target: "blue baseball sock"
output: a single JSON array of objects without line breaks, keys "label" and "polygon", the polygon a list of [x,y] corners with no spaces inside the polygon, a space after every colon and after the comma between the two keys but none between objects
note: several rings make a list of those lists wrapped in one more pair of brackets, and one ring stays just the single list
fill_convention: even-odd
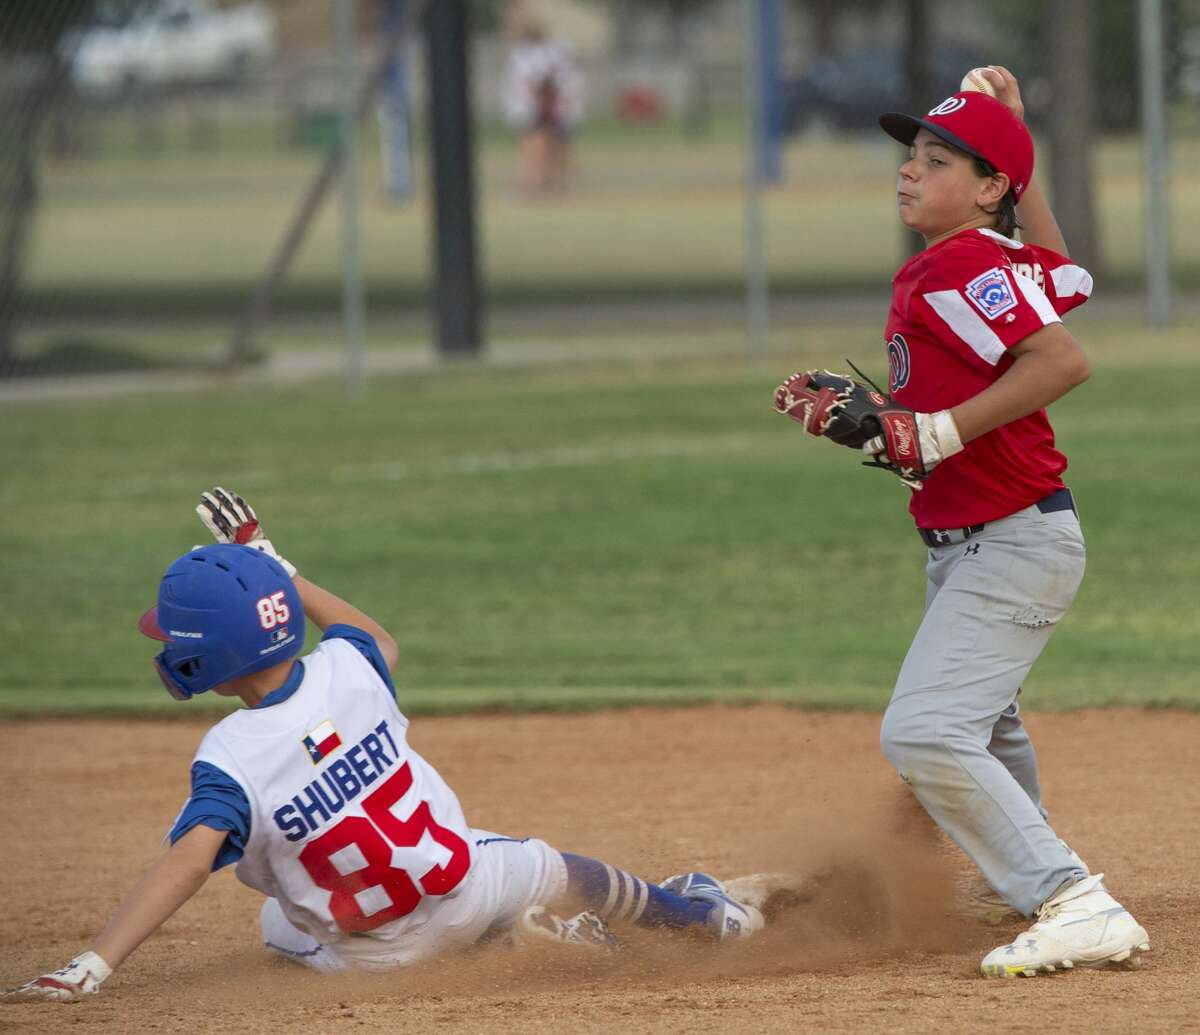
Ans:
[{"label": "blue baseball sock", "polygon": [[678,928],[706,924],[712,903],[688,899],[631,875],[618,868],[588,857],[562,852],[568,874],[568,893],[582,899],[585,907],[606,919],[630,921],[642,926]]}]

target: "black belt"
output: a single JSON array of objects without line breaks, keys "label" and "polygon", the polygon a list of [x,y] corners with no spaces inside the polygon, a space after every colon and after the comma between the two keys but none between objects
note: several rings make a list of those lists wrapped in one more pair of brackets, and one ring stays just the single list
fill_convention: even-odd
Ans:
[{"label": "black belt", "polygon": [[[986,523],[957,528],[943,529],[917,528],[918,534],[928,547],[935,547],[959,544],[978,534],[986,527]],[[1066,487],[1052,493],[1034,504],[1041,513],[1050,513],[1069,510],[1076,510],[1071,492]]]}]

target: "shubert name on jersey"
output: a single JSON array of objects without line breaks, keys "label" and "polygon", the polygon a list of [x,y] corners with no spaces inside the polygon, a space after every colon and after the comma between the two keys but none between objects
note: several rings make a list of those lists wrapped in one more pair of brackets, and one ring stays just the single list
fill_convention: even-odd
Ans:
[{"label": "shubert name on jersey", "polygon": [[288,841],[299,841],[338,813],[397,762],[399,753],[385,720],[329,764],[325,771],[273,813],[273,819]]}]

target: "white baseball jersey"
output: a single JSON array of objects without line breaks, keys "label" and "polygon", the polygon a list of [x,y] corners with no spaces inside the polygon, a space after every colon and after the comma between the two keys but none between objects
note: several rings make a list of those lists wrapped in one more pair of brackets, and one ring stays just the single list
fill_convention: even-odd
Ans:
[{"label": "white baseball jersey", "polygon": [[237,711],[219,722],[203,739],[194,761],[217,767],[244,791],[250,810],[250,830],[235,871],[241,881],[278,901],[289,922],[324,943],[336,945],[354,936],[355,951],[368,948],[359,938],[392,944],[430,924],[435,910],[467,889],[477,849],[456,796],[436,771],[406,744],[407,722],[382,676],[350,641],[336,637],[323,640],[314,652],[302,659],[303,675],[294,692],[269,706]]}]

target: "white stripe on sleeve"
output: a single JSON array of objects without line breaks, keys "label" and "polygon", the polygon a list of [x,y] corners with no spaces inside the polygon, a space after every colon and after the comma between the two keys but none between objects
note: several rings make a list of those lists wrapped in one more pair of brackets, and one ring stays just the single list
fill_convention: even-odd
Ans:
[{"label": "white stripe on sleeve", "polygon": [[925,294],[923,298],[950,328],[986,362],[994,366],[1005,353],[1004,343],[969,304],[964,296],[957,290],[944,290]]},{"label": "white stripe on sleeve", "polygon": [[1019,289],[1027,302],[1032,306],[1044,325],[1061,322],[1061,319],[1048,298],[1036,282],[1027,276],[1014,270],[1015,280]]},{"label": "white stripe on sleeve", "polygon": [[1090,298],[1093,287],[1093,279],[1089,272],[1080,266],[1072,264],[1064,264],[1051,271],[1051,275],[1055,288],[1056,295],[1060,298],[1066,298],[1079,293]]}]

